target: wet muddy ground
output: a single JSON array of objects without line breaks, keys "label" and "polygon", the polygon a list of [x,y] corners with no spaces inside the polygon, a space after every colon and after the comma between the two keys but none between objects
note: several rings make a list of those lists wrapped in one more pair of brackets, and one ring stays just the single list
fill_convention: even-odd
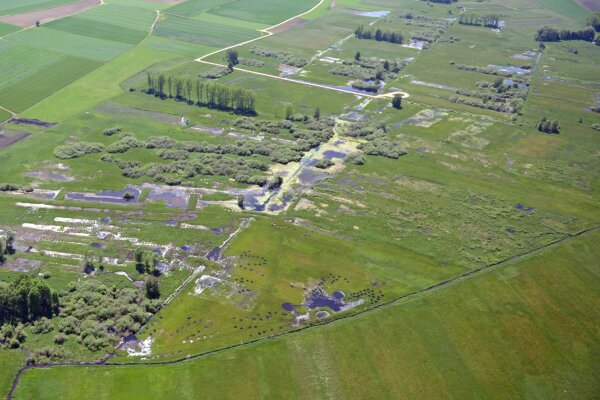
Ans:
[{"label": "wet muddy ground", "polygon": [[[65,195],[67,199],[90,202],[101,202],[123,204],[136,204],[140,193],[138,189],[127,187],[124,191],[112,190],[107,190],[99,192],[95,194],[91,194],[74,192],[70,192]],[[126,194],[124,193],[131,193],[134,197],[128,200],[122,197]]]},{"label": "wet muddy ground", "polygon": [[29,136],[31,134],[25,132],[13,134],[14,135],[9,135],[5,134],[0,131],[0,149],[9,147],[9,146],[22,140]]}]

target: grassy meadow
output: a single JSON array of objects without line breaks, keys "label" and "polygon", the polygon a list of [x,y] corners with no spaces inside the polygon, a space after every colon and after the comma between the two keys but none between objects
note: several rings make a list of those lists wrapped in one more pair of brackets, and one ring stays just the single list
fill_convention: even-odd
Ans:
[{"label": "grassy meadow", "polygon": [[361,398],[365,396],[381,398],[447,397],[508,399],[513,398],[565,398],[588,398],[598,391],[594,362],[598,350],[594,330],[594,311],[599,300],[594,289],[597,285],[597,231],[578,238],[568,240],[559,245],[420,297],[322,327],[173,365],[114,367],[64,367],[32,370],[25,373],[14,398],[78,398],[91,395],[100,398],[193,398],[200,391],[209,398],[266,398]]}]

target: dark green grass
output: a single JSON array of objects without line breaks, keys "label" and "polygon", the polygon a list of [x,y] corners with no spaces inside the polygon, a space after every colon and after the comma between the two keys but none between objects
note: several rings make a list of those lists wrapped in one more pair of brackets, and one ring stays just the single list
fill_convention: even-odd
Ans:
[{"label": "dark green grass", "polygon": [[589,399],[599,391],[597,357],[599,350],[595,322],[599,317],[600,297],[595,289],[598,284],[599,233],[591,233],[528,257],[404,303],[400,303],[351,319],[297,334],[175,365],[116,367],[69,367],[30,370],[24,374],[17,389],[16,399],[59,399],[83,398],[140,399],[144,398],[191,399],[201,393],[208,398],[399,398],[454,398],[475,399],[554,398]]},{"label": "dark green grass", "polygon": [[16,112],[20,112],[35,104],[41,100],[88,73],[98,67],[100,63],[90,60],[71,56],[61,59],[43,70],[31,75],[26,78],[0,90],[0,101],[3,106]]},{"label": "dark green grass", "polygon": [[45,26],[55,29],[80,35],[130,44],[137,44],[146,37],[148,33],[140,30],[125,27],[112,24],[95,21],[74,17],[70,17],[50,22]]},{"label": "dark green grass", "polygon": [[260,36],[260,33],[250,29],[195,21],[190,19],[170,15],[160,21],[155,30],[156,35],[187,42],[217,47],[218,48],[245,41]]}]

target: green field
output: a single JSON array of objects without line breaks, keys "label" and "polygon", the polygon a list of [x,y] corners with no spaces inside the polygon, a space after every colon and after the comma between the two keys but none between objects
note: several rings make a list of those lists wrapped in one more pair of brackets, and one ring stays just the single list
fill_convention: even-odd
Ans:
[{"label": "green field", "polygon": [[0,5],[0,15],[11,15],[23,13],[45,8],[50,8],[60,6],[65,4],[74,3],[74,0],[5,0]]},{"label": "green field", "polygon": [[46,24],[45,26],[62,31],[100,39],[131,44],[136,44],[147,36],[147,32],[143,31],[124,27],[76,17],[71,17]]},{"label": "green field", "polygon": [[106,62],[130,48],[130,44],[97,38],[88,37],[62,31],[45,27],[40,27],[42,28],[26,30],[10,36],[9,40],[13,43],[21,45],[27,45],[39,49],[50,50],[68,55],[99,61]]},{"label": "green field", "polygon": [[397,398],[397,396],[432,398],[447,397],[507,399],[512,398],[561,398],[566,390],[571,398],[588,398],[598,391],[595,360],[598,349],[594,327],[599,299],[596,293],[598,270],[597,233],[591,233],[552,248],[407,302],[401,302],[361,316],[304,332],[174,365],[83,368],[69,367],[31,370],[24,374],[15,398],[80,398],[84,396],[119,398],[194,398],[199,391],[209,398],[265,398]]},{"label": "green field", "polygon": [[169,15],[160,21],[156,29],[156,35],[172,39],[204,45],[216,47],[222,47],[259,37],[259,33],[253,30],[245,28],[204,22],[200,23],[197,21],[181,17]]},{"label": "green field", "polygon": [[306,11],[318,3],[313,0],[286,1],[268,0],[237,0],[220,7],[210,10],[209,13],[237,19],[270,24],[273,25]]},{"label": "green field", "polygon": [[40,71],[32,74],[23,79],[3,88],[0,92],[0,98],[7,99],[2,101],[2,105],[7,108],[17,112],[21,112],[52,94],[63,87],[92,71],[100,65],[98,62],[86,59],[71,56],[63,58]]}]

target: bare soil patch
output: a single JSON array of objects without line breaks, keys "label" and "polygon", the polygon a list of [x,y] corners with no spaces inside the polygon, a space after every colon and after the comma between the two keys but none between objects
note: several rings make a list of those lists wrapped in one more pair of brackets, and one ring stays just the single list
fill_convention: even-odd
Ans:
[{"label": "bare soil patch", "polygon": [[597,1],[599,0],[576,0],[581,6],[592,12],[600,12],[600,2]]},{"label": "bare soil patch", "polygon": [[31,134],[29,133],[22,132],[9,136],[8,136],[2,133],[0,133],[0,149],[2,149],[8,147],[13,144],[25,138]]},{"label": "bare soil patch", "polygon": [[294,20],[288,21],[269,30],[272,33],[278,33],[286,31],[296,27],[301,26],[309,22],[308,20],[300,18],[295,18]]},{"label": "bare soil patch", "polygon": [[0,17],[0,21],[3,22],[19,26],[23,28],[27,28],[35,26],[37,20],[42,24],[74,14],[96,6],[101,4],[102,0],[84,0],[77,3],[69,4],[62,6],[14,15]]}]

